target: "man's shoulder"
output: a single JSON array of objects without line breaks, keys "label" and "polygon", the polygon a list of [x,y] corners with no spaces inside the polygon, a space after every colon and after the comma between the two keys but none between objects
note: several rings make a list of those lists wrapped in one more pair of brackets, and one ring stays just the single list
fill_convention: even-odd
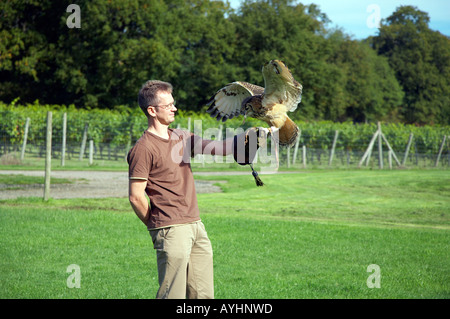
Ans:
[{"label": "man's shoulder", "polygon": [[151,137],[151,135],[144,132],[141,137],[137,140],[129,152],[129,156],[133,155],[133,157],[136,155],[144,153],[146,154],[150,154],[155,151],[154,148]]},{"label": "man's shoulder", "polygon": [[150,134],[146,134],[146,132],[144,132],[141,136],[135,143],[134,147],[149,147],[147,146],[151,145],[151,136]]}]

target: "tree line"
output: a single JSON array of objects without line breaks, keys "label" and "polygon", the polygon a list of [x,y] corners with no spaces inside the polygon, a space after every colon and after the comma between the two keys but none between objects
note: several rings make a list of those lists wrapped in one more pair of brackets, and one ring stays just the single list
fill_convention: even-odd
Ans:
[{"label": "tree line", "polygon": [[203,0],[79,0],[81,28],[68,28],[69,14],[66,10],[69,2],[46,0],[14,0],[0,2],[0,100],[7,104],[19,97],[22,104],[36,101],[46,104],[74,105],[78,108],[96,108],[107,109],[119,106],[137,108],[137,92],[144,82],[150,79],[159,79],[171,82],[175,88],[174,95],[180,107],[186,110],[204,111],[206,102],[213,93],[227,83],[238,80],[264,85],[261,69],[263,63],[272,59],[283,60],[303,87],[303,98],[300,106],[293,115],[294,120],[317,120],[366,122],[385,121],[422,124],[450,124],[450,39],[429,27],[429,15],[416,7],[401,6],[381,24],[377,35],[360,41],[354,39],[338,28],[329,28],[329,18],[314,4],[308,5],[289,0],[243,1],[237,10],[232,9],[227,2]]}]

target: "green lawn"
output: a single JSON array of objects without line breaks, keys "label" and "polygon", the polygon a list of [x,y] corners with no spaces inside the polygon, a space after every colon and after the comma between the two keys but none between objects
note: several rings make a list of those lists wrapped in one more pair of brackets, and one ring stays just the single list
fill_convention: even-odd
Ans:
[{"label": "green lawn", "polygon": [[[229,181],[221,186],[225,193],[203,194],[198,195],[201,216],[213,245],[214,253],[216,298],[450,298],[450,171],[440,170],[396,170],[392,171],[346,170],[315,170],[293,174],[261,175],[266,186],[257,188],[250,173],[244,176],[214,176],[207,179]],[[131,210],[126,198],[61,200],[44,201],[35,198],[0,201],[0,279],[1,287],[0,298],[154,298],[157,288],[156,258],[148,232]],[[67,288],[67,267],[72,264],[79,265],[81,273],[81,288]],[[378,265],[381,273],[380,288],[368,288],[367,279],[372,273],[366,270],[371,264]]]}]

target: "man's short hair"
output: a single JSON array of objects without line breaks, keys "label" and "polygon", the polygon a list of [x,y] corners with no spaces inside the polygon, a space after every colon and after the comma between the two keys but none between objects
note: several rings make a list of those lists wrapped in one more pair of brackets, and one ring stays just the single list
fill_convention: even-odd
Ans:
[{"label": "man's short hair", "polygon": [[172,93],[173,89],[172,84],[163,81],[155,80],[148,80],[142,87],[139,92],[138,97],[138,103],[140,107],[144,113],[148,118],[149,115],[147,110],[150,105],[156,106],[160,103],[158,93],[163,92]]}]

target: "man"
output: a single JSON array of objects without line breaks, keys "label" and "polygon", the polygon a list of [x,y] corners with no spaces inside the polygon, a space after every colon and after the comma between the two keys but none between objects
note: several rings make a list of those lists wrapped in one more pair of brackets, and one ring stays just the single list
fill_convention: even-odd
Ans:
[{"label": "man", "polygon": [[[221,141],[204,140],[199,137],[185,131],[168,128],[174,120],[177,109],[172,94],[173,86],[169,83],[152,79],[144,84],[138,95],[139,106],[148,118],[148,128],[130,151],[127,158],[129,166],[129,201],[136,214],[149,230],[157,256],[159,287],[156,298],[214,298],[213,269],[213,255],[211,243],[199,216],[194,180],[189,161],[190,156],[208,150],[210,155],[223,155],[234,154],[236,159],[236,139]],[[151,200],[149,205],[146,195]]]}]

